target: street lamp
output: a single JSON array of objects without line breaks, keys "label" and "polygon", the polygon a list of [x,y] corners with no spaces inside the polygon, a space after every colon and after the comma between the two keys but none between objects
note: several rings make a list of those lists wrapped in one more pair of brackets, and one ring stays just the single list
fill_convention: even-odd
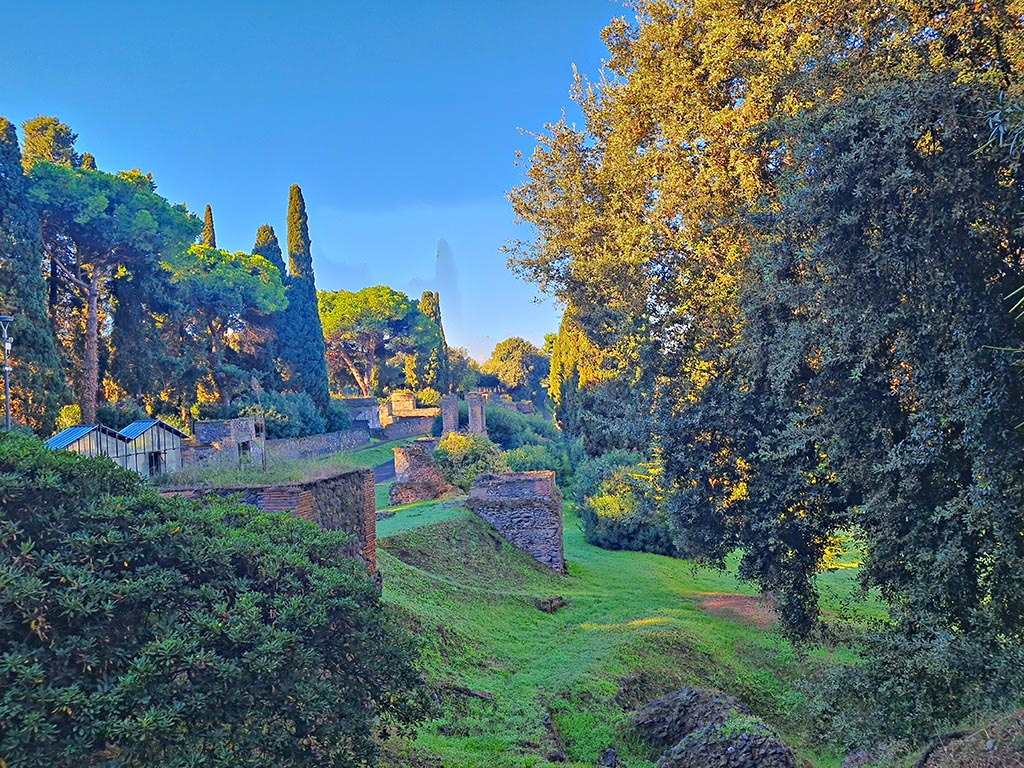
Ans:
[{"label": "street lamp", "polygon": [[0,315],[0,329],[2,329],[2,338],[4,350],[3,362],[4,378],[5,412],[6,431],[10,431],[12,426],[11,419],[10,390],[9,381],[10,372],[13,370],[9,364],[9,359],[12,340],[8,335],[9,324],[14,320],[13,316],[7,315]]}]

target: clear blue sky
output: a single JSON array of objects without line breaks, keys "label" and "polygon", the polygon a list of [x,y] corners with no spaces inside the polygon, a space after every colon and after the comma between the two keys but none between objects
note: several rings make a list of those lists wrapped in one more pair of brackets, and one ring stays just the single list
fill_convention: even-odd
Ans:
[{"label": "clear blue sky", "polygon": [[383,282],[418,298],[423,289],[439,287],[434,265],[438,239],[445,238],[457,276],[443,275],[442,309],[450,342],[485,358],[497,341],[516,334],[542,344],[544,333],[557,331],[559,310],[549,301],[534,303],[538,291],[506,271],[500,246],[529,232],[516,229],[505,195],[522,173],[513,163],[516,148],[528,153],[534,142],[519,130],[538,131],[566,110],[571,120],[579,117],[569,99],[573,62],[585,73],[596,74],[606,53],[600,30],[626,9],[612,0],[487,0],[447,2],[195,2],[161,3],[115,1],[92,4],[56,0],[45,4],[15,3],[4,10],[0,112],[17,124],[38,114],[58,116],[79,134],[78,150],[93,152],[101,169],[111,171],[137,167],[153,173],[161,194],[200,213],[207,202],[213,206],[220,247],[249,251],[258,225],[271,222],[284,243],[288,186],[300,183],[307,203],[318,287],[353,290]]}]

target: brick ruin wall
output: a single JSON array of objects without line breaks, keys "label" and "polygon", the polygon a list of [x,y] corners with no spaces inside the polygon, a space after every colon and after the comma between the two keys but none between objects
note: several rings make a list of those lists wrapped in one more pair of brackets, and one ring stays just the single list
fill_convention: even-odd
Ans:
[{"label": "brick ruin wall", "polygon": [[192,498],[208,495],[227,496],[239,494],[242,502],[253,505],[265,512],[290,512],[293,516],[316,523],[325,529],[346,532],[354,536],[345,554],[362,560],[373,574],[377,574],[376,541],[376,505],[373,469],[357,469],[343,472],[329,477],[296,484],[243,488],[197,489],[176,489],[164,491],[163,495],[179,495]]},{"label": "brick ruin wall", "polygon": [[440,498],[460,493],[459,489],[446,482],[426,451],[424,445],[414,444],[394,448],[396,479],[389,492],[389,501],[392,506]]},{"label": "brick ruin wall", "polygon": [[566,573],[563,538],[562,497],[555,483],[554,473],[550,471],[528,472],[480,475],[472,485],[466,506],[497,529],[512,545],[528,554],[542,564],[560,573]]}]

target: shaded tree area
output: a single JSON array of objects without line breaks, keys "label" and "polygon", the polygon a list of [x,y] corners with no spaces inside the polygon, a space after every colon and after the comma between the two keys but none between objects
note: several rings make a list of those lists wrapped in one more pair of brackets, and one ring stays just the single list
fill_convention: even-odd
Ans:
[{"label": "shaded tree area", "polygon": [[[24,122],[25,151],[20,153],[13,125],[3,122],[3,219],[0,223],[0,272],[3,308],[15,316],[16,349],[13,403],[16,419],[47,435],[71,389],[77,406],[63,418],[95,422],[101,410],[109,420],[121,413],[159,415],[185,425],[202,405],[211,414],[250,390],[254,379],[270,389],[312,398],[319,415],[308,425],[292,425],[300,431],[345,422],[344,414],[329,408],[323,343],[316,306],[308,226],[300,190],[292,188],[289,213],[290,274],[286,273],[281,248],[270,225],[260,227],[252,254],[218,251],[211,207],[206,206],[205,225],[183,206],[172,204],[158,194],[153,176],[137,170],[108,173],[98,170],[93,155],[76,151],[77,135],[57,118],[40,116]],[[57,341],[58,358],[45,350]],[[289,295],[301,306],[289,312]],[[287,346],[277,340],[286,333]]]},{"label": "shaded tree area", "polygon": [[319,309],[327,342],[327,357],[333,389],[340,393],[354,387],[362,397],[380,397],[395,389],[447,391],[447,350],[441,325],[437,294],[425,293],[427,312],[421,311],[422,302],[410,299],[407,295],[386,286],[373,286],[356,292],[340,291],[318,293]]},{"label": "shaded tree area", "polygon": [[14,316],[8,332],[17,344],[17,355],[12,356],[11,389],[12,417],[45,435],[50,432],[59,409],[67,400],[61,361],[47,316],[46,287],[40,268],[43,252],[37,216],[27,200],[27,180],[23,177],[20,152],[14,125],[0,116],[0,313]]},{"label": "shaded tree area", "polygon": [[481,366],[482,373],[496,378],[500,384],[514,399],[534,401],[539,407],[547,399],[546,384],[550,370],[550,360],[542,351],[529,342],[519,337],[512,337],[497,344],[489,360]]},{"label": "shaded tree area", "polygon": [[[569,310],[553,355],[552,388],[564,426],[602,452],[593,424],[577,421],[583,396],[600,434],[621,434],[610,419],[646,396],[651,408],[637,415],[655,444],[648,457],[661,465],[660,487],[682,552],[716,564],[740,547],[741,573],[780,597],[782,618],[795,635],[808,636],[820,621],[815,580],[840,536],[859,531],[867,552],[862,583],[879,588],[891,607],[893,626],[870,666],[891,701],[873,698],[882,727],[894,730],[923,727],[899,701],[928,702],[926,719],[954,718],[982,699],[995,700],[1012,688],[1009,662],[1024,644],[1022,502],[1021,386],[1006,357],[988,346],[1021,346],[1005,297],[1022,284],[1018,160],[983,144],[990,131],[984,120],[1003,91],[1019,92],[1021,39],[1015,15],[1003,4],[936,9],[910,1],[883,9],[864,3],[716,5],[644,1],[633,24],[616,19],[604,34],[612,55],[599,82],[577,79],[575,96],[586,118],[585,130],[561,122],[548,127],[511,199],[518,215],[538,229],[536,239],[510,245],[513,267],[562,299]],[[972,700],[942,681],[974,676]],[[969,659],[987,659],[982,672]]]}]

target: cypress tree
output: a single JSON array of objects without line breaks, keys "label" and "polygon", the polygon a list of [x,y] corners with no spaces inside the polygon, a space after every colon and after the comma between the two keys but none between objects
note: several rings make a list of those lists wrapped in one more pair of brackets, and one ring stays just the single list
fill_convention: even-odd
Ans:
[{"label": "cypress tree", "polygon": [[276,234],[272,226],[267,223],[258,228],[252,253],[261,255],[279,269],[283,280],[287,274],[282,251]]},{"label": "cypress tree", "polygon": [[80,167],[84,170],[98,170],[94,156],[88,152],[82,153]]},{"label": "cypress tree", "polygon": [[217,248],[212,208],[208,203],[205,212],[204,223],[204,227],[201,238],[201,244],[213,248]]},{"label": "cypress tree", "polygon": [[430,350],[428,358],[428,368],[432,374],[432,381],[428,384],[443,392],[451,392],[451,386],[448,356],[449,351],[447,345],[443,326],[438,292],[426,291],[422,294],[418,309],[438,326],[440,339],[438,346]]},{"label": "cypress tree", "polygon": [[[279,390],[283,388],[278,363],[281,356],[281,345],[278,338],[286,322],[286,309],[274,313],[267,318],[266,325],[269,332],[263,346],[257,365],[259,371],[264,375],[261,377],[263,386]],[[287,272],[283,258],[283,253],[273,227],[267,223],[258,228],[252,253],[263,257],[279,270],[283,284],[287,285]]]},{"label": "cypress tree", "polygon": [[0,116],[0,313],[14,316],[9,332],[14,341],[11,356],[11,406],[14,417],[44,435],[49,434],[61,405],[67,401],[67,389],[60,359],[47,315],[47,288],[39,268],[43,257],[38,218],[26,200],[27,182],[22,173],[22,158],[14,125]]},{"label": "cypress tree", "polygon": [[311,246],[304,200],[299,185],[291,185],[288,218],[288,239],[289,273],[286,292],[289,303],[279,330],[286,387],[301,392],[306,392],[321,409],[326,411],[330,399],[326,357],[326,348],[318,306],[311,255]]}]

